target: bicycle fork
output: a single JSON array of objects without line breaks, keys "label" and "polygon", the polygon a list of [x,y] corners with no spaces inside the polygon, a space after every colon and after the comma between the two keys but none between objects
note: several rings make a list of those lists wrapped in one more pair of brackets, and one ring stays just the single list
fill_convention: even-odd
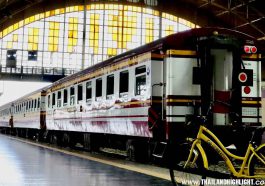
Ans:
[{"label": "bicycle fork", "polygon": [[[189,154],[187,161],[185,163],[184,168],[187,168],[190,162],[191,162],[190,166],[193,167],[195,163],[199,156],[199,152],[201,154],[203,162],[204,168],[208,169],[208,163],[206,155],[200,143],[199,139],[195,139],[192,144]],[[194,153],[194,157],[192,161],[191,163],[192,156]],[[199,149],[197,150],[196,148],[195,150],[195,146]],[[191,141],[191,139],[187,139],[190,141]]]}]

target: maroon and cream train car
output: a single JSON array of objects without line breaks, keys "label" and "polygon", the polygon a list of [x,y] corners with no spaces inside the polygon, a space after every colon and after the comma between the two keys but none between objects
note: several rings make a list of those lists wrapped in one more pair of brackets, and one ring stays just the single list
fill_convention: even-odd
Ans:
[{"label": "maroon and cream train car", "polygon": [[11,107],[12,103],[8,103],[0,107],[0,128],[5,129],[5,128],[9,128],[11,123],[10,124],[11,114]]},{"label": "maroon and cream train car", "polygon": [[45,91],[42,89],[39,90],[35,91],[24,96],[3,107],[7,108],[8,107],[10,113],[8,117],[9,123],[9,127],[13,128],[13,134],[16,134],[20,136],[36,137],[36,134],[41,133],[39,132],[45,130]]},{"label": "maroon and cream train car", "polygon": [[134,151],[140,148],[140,154],[150,151],[149,147],[159,141],[174,140],[185,134],[185,123],[194,116],[201,115],[209,115],[208,123],[221,134],[236,120],[238,125],[245,124],[255,126],[261,126],[261,91],[260,87],[261,71],[261,53],[264,52],[254,38],[235,31],[217,28],[200,28],[174,34],[109,59],[58,81],[43,90],[44,105],[42,114],[46,120],[40,126],[47,131],[43,133],[45,138],[49,138],[51,142],[60,141],[66,144],[82,143],[89,150],[94,143],[96,147],[102,146],[117,147]]},{"label": "maroon and cream train car", "polygon": [[[210,114],[211,124],[218,127],[218,131],[229,126],[236,118],[238,123],[256,126],[261,125],[261,115],[260,105],[261,97],[260,82],[261,68],[260,49],[254,39],[241,33],[224,29],[207,29],[196,29],[172,35],[131,51],[122,54],[54,83],[47,91],[46,102],[46,126],[48,130],[61,131],[73,131],[94,134],[100,134],[122,136],[127,140],[138,138],[144,139],[155,138],[161,140],[175,137],[181,133],[181,127],[190,115],[205,115]],[[209,114],[209,107],[213,108]]]}]

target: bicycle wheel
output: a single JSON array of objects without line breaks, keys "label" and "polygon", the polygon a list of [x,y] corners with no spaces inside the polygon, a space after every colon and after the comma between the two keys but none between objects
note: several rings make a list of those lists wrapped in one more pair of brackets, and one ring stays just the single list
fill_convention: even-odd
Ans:
[{"label": "bicycle wheel", "polygon": [[[254,155],[250,161],[249,170],[249,175],[252,176],[258,176],[260,178],[265,179],[265,164],[259,160],[257,156]],[[263,146],[256,151],[257,155],[265,161],[265,146]]]},{"label": "bicycle wheel", "polygon": [[[171,164],[169,169],[170,173],[171,180],[174,186],[183,185],[203,185],[201,181],[201,179],[205,179],[206,178],[205,174],[205,170],[203,166],[203,162],[201,156],[199,155],[195,163],[194,164],[190,163],[184,169],[184,166],[188,157],[189,152],[188,148],[187,151],[183,153],[184,152],[180,153],[185,156],[182,157],[186,157],[185,159],[177,161],[175,164]],[[193,158],[194,156],[196,154],[193,154]],[[193,152],[196,153],[198,152]]]}]

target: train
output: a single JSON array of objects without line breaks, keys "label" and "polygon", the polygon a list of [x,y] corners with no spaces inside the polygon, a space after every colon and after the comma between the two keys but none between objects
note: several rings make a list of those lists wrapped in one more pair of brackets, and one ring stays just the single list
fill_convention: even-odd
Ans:
[{"label": "train", "polygon": [[[97,150],[104,148],[119,149],[132,159],[148,159],[154,156],[158,157],[162,156],[169,143],[173,144],[188,133],[186,129],[187,124],[194,116],[209,115],[208,123],[221,139],[228,142],[233,141],[234,136],[228,132],[234,124],[238,126],[249,126],[249,130],[265,125],[262,121],[261,94],[261,63],[264,59],[265,50],[255,38],[240,32],[223,28],[196,28],[190,30],[173,34],[111,58],[87,68],[77,73],[59,80],[48,86],[38,90],[0,107],[0,126],[3,133],[12,133],[19,136],[27,137],[67,146],[80,146],[87,150]],[[245,134],[239,141],[249,141]]]}]

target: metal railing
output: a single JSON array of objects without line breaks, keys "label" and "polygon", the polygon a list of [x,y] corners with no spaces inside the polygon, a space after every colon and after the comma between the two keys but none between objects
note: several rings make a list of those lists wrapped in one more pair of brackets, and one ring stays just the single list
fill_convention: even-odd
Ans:
[{"label": "metal railing", "polygon": [[27,75],[52,75],[56,76],[57,75],[61,76],[65,76],[73,74],[79,71],[78,69],[61,68],[43,67],[28,67],[30,66],[25,67],[21,66],[22,67],[17,67],[13,68],[9,67],[4,67],[0,66],[0,74],[6,74]]}]

